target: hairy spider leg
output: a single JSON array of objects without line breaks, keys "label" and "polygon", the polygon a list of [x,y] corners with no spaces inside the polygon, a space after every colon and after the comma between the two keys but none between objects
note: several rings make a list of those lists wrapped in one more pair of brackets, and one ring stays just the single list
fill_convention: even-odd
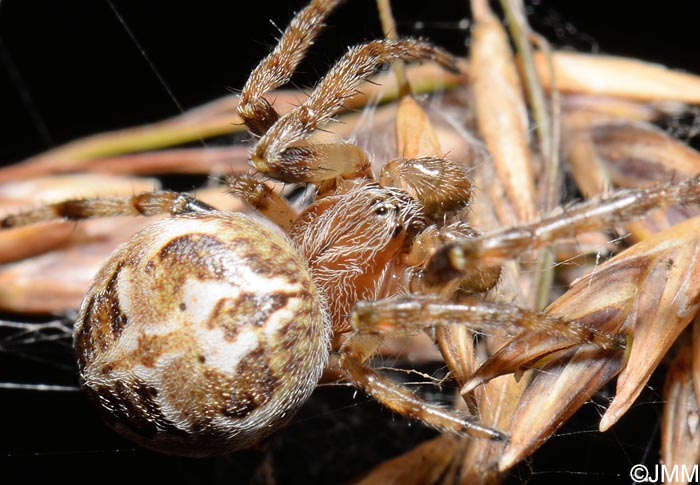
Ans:
[{"label": "hairy spider leg", "polygon": [[287,200],[262,181],[249,174],[236,174],[227,178],[228,192],[233,195],[240,198],[257,211],[276,224],[287,233],[299,216]]},{"label": "hairy spider leg", "polygon": [[498,330],[517,333],[526,330],[565,338],[573,344],[591,345],[608,350],[623,350],[626,344],[624,337],[611,335],[578,321],[572,321],[542,312],[520,308],[509,304],[484,301],[474,296],[462,297],[455,301],[447,301],[436,295],[412,295],[407,297],[358,302],[354,307],[351,319],[353,330],[359,333],[382,335],[408,333],[441,325],[456,324],[463,325],[477,332],[492,333]]},{"label": "hairy spider leg", "polygon": [[562,213],[528,224],[506,229],[470,239],[461,239],[447,244],[433,255],[426,266],[425,281],[427,287],[440,288],[452,281],[482,271],[490,266],[499,266],[505,261],[528,250],[544,247],[557,240],[574,237],[579,234],[604,228],[639,218],[653,210],[676,204],[700,204],[700,175],[683,181],[672,181],[647,188],[620,190],[609,196],[590,200],[565,209]]},{"label": "hairy spider leg", "polygon": [[61,219],[78,221],[92,218],[118,216],[149,216],[163,214],[177,215],[195,213],[207,213],[216,211],[215,208],[195,198],[185,194],[167,191],[157,191],[132,196],[72,199],[45,205],[15,214],[8,215],[0,220],[0,228],[12,228],[41,222]]},{"label": "hairy spider leg", "polygon": [[297,13],[282,35],[273,51],[264,58],[252,72],[241,92],[240,102],[238,108],[238,112],[250,132],[258,136],[262,135],[278,120],[279,115],[272,105],[264,98],[265,94],[289,82],[292,75],[319,33],[323,30],[323,22],[332,11],[343,0],[314,0],[303,9]]},{"label": "hairy spider leg", "polygon": [[386,407],[401,415],[416,419],[442,431],[496,441],[507,441],[507,436],[500,431],[478,424],[476,417],[430,403],[420,398],[410,391],[386,377],[381,375],[364,362],[375,353],[382,341],[382,336],[369,334],[355,333],[345,342],[340,355],[340,366],[350,381],[357,387],[363,390]]},{"label": "hairy spider leg", "polygon": [[307,144],[300,143],[318,128],[330,121],[342,107],[345,100],[355,95],[359,86],[381,66],[395,58],[408,61],[433,60],[451,70],[457,70],[457,60],[446,52],[424,41],[413,39],[402,39],[397,41],[387,40],[372,41],[352,48],[336,63],[303,103],[279,118],[258,141],[251,155],[251,163],[259,171],[276,179],[287,182],[321,182],[339,177],[356,178],[368,175],[369,163],[367,156],[361,148],[349,143]]}]

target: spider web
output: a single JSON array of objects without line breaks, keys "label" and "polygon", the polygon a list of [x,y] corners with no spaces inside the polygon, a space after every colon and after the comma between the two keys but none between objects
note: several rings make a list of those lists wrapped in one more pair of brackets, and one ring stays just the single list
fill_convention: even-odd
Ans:
[{"label": "spider web", "polygon": [[[147,9],[114,0],[113,4],[169,87],[165,89],[106,3],[78,2],[76,7],[46,3],[41,17],[18,2],[0,3],[0,113],[7,128],[0,144],[0,161],[12,162],[77,137],[106,130],[158,120],[176,113],[177,102],[188,108],[226,93],[225,86],[241,87],[249,71],[274,42],[268,20],[284,27],[290,13],[305,3],[297,1],[285,7],[255,9],[244,18],[240,7],[201,2],[197,8],[181,10],[167,2],[151,2]],[[111,470],[116,477],[127,479],[127,470],[140,469],[142,475],[163,480],[169,477],[180,483],[244,483],[266,483],[273,474],[278,483],[342,483],[358,476],[373,466],[435,435],[433,431],[397,418],[346,386],[322,386],[288,429],[275,438],[268,453],[244,452],[223,459],[191,460],[160,456],[139,450],[104,427],[77,389],[70,342],[71,316],[34,320],[24,315],[5,315],[0,321],[0,401],[4,411],[0,447],[0,477],[10,479],[75,477],[78,470]],[[629,482],[627,472],[634,463],[657,463],[663,370],[653,376],[641,398],[617,427],[604,435],[596,431],[599,418],[612,397],[615,388],[605,388],[567,423],[551,441],[508,475],[506,483],[572,483]],[[689,29],[693,16],[683,12],[681,2],[665,2],[666,9],[642,11],[636,2],[623,1],[611,12],[609,2],[537,2],[529,4],[533,27],[559,46],[621,54],[696,70]],[[345,6],[342,13],[330,18],[329,29],[293,81],[300,86],[309,86],[348,45],[380,35],[378,25],[367,21],[374,13],[374,2],[364,1]],[[395,14],[401,33],[425,35],[458,53],[463,52],[467,9],[449,2],[405,2]],[[696,118],[678,121],[674,126],[691,139],[698,133]],[[449,401],[455,390],[427,385],[432,399]],[[439,378],[443,367],[427,363],[418,370]],[[193,183],[189,178],[171,179],[174,188],[191,189]],[[385,361],[378,364],[391,368],[397,362]],[[230,143],[226,137],[212,143]]]}]

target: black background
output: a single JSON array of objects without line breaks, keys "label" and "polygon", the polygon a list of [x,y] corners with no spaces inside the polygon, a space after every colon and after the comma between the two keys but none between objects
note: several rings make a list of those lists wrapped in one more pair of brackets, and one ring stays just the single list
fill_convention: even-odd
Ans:
[{"label": "black background", "polygon": [[[179,111],[106,2],[94,0],[72,1],[1,0],[0,5],[0,163],[10,163],[83,135],[161,119]],[[68,477],[75,481],[168,479],[177,483],[247,483],[262,456],[254,452],[238,454],[230,459],[195,461],[166,458],[135,449],[103,427],[79,395],[0,391],[0,483],[21,483],[28,479]],[[240,88],[254,65],[273,46],[277,32],[270,20],[281,28],[304,2],[248,2],[219,2],[113,1],[115,6],[184,109],[226,94],[229,88]],[[410,426],[343,388],[323,388],[288,434],[277,441],[276,465],[282,470],[280,483],[309,481],[323,483],[346,481],[378,461],[433,434],[419,425]],[[531,5],[533,25],[557,46],[633,56],[698,73],[697,8],[694,1],[641,2],[611,1],[541,2]],[[628,483],[628,468],[645,458],[650,465],[658,461],[656,453],[662,380],[660,374],[651,382],[649,392],[615,430],[603,435],[592,432],[600,409],[587,405],[550,445],[536,455],[531,465],[523,465],[513,472],[511,483],[603,483]],[[328,20],[329,27],[294,81],[308,87],[349,45],[381,35],[373,2],[355,0],[346,4]],[[394,1],[401,34],[428,36],[457,54],[465,53],[466,33],[457,28],[458,21],[468,15],[467,1]],[[26,366],[25,379],[73,383],[70,371],[48,370],[22,360],[1,358],[0,366]],[[579,436],[567,434],[587,430]]]},{"label": "black background", "polygon": [[[177,113],[177,109],[105,1],[99,0],[67,1],[3,0],[0,4],[0,33],[4,53],[0,70],[0,121],[4,122],[0,137],[0,161],[8,163],[79,136],[157,119]],[[186,108],[227,93],[227,88],[241,88],[250,70],[275,42],[276,30],[270,21],[283,29],[290,17],[305,2],[249,2],[245,12],[240,2],[208,2],[112,1],[182,106]],[[697,28],[691,0],[647,3],[628,0],[594,1],[542,1],[532,7],[534,25],[558,45],[638,57],[692,70],[697,64]],[[329,27],[294,81],[306,86],[313,82],[348,45],[379,36],[380,31],[372,0],[355,0],[344,5],[328,22]],[[399,0],[395,9],[400,32],[405,35],[426,35],[458,54],[464,53],[465,33],[455,28],[458,21],[468,16],[467,2],[450,0]],[[35,108],[29,111],[21,99],[18,83]],[[424,22],[424,30],[413,28],[416,21]],[[10,75],[8,59],[13,66],[14,76]],[[38,127],[37,118],[42,120],[43,130]]]}]

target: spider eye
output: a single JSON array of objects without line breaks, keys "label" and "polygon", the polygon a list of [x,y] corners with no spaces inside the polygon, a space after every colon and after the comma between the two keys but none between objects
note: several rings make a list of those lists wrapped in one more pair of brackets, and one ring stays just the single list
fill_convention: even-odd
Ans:
[{"label": "spider eye", "polygon": [[376,200],[373,205],[373,211],[376,216],[384,217],[394,215],[400,208],[395,204],[386,200]]},{"label": "spider eye", "polygon": [[389,212],[389,208],[383,205],[378,207],[374,210],[375,215],[382,216],[384,216],[388,214]]}]

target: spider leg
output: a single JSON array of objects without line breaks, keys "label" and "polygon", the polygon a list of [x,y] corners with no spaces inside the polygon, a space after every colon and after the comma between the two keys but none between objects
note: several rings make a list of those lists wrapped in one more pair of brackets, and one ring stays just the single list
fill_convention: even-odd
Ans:
[{"label": "spider leg", "polygon": [[400,334],[442,325],[458,324],[463,325],[474,331],[490,333],[503,330],[518,333],[524,330],[554,335],[568,340],[573,344],[592,345],[609,350],[622,350],[625,346],[625,337],[608,334],[582,322],[569,320],[538,311],[524,309],[508,304],[484,301],[476,297],[461,297],[458,301],[450,302],[438,295],[412,295],[407,297],[357,302],[351,315],[351,325],[356,332],[366,335]]},{"label": "spider leg", "polygon": [[345,100],[355,94],[361,83],[378,70],[380,66],[394,59],[400,59],[408,61],[433,60],[452,70],[458,70],[456,59],[446,52],[424,41],[414,39],[378,40],[351,48],[331,69],[302,104],[279,118],[259,140],[251,155],[251,161],[255,168],[267,175],[286,182],[319,182],[333,179],[337,177],[356,178],[366,175],[369,167],[367,155],[360,148],[348,143],[310,144],[300,143],[318,128],[330,121],[342,107]]},{"label": "spider leg", "polygon": [[242,199],[248,204],[264,216],[276,224],[286,232],[288,232],[298,217],[295,211],[286,199],[275,192],[266,184],[250,175],[243,174],[230,176],[227,180],[228,192]]},{"label": "spider leg", "polygon": [[[406,261],[410,269],[409,287],[412,292],[420,294],[427,293],[422,281],[424,267],[436,250],[448,242],[463,238],[476,238],[481,234],[463,221],[472,196],[473,185],[465,165],[436,156],[439,152],[439,142],[425,143],[432,146],[432,155],[413,158],[400,158],[389,162],[382,167],[380,178],[381,184],[399,187],[421,202],[427,220],[433,223],[411,239]],[[463,324],[441,325],[434,329],[434,338],[453,378],[461,387],[474,372],[474,344],[472,335]],[[452,300],[455,292],[460,290],[460,294],[484,293],[496,285],[501,275],[501,267],[493,267],[439,288],[439,295],[446,300]],[[399,144],[411,154],[422,152],[418,145],[414,145],[415,151],[410,146],[411,142],[404,136],[403,142],[399,139]],[[479,409],[474,395],[464,395],[465,402],[473,414]],[[431,139],[427,132],[424,137]],[[402,133],[398,126],[397,132]]]},{"label": "spider leg", "polygon": [[472,239],[461,239],[447,244],[433,255],[426,266],[424,281],[427,287],[440,288],[456,279],[461,279],[477,273],[489,267],[500,265],[505,261],[528,250],[544,247],[559,239],[570,238],[584,232],[598,230],[641,217],[653,210],[675,204],[700,204],[700,176],[678,182],[670,182],[643,189],[620,190],[607,197],[594,199],[570,207],[560,214],[532,223],[503,230]]},{"label": "spider leg", "polygon": [[257,67],[253,70],[242,91],[238,108],[238,113],[251,133],[258,135],[264,134],[278,119],[279,115],[269,102],[263,97],[266,93],[287,83],[317,36],[322,30],[324,20],[342,0],[315,0],[297,13],[282,35],[275,49],[259,63]]},{"label": "spider leg", "polygon": [[10,228],[59,219],[71,220],[75,221],[98,217],[148,215],[167,214],[178,215],[190,213],[204,213],[217,210],[211,206],[188,195],[167,191],[158,191],[131,196],[78,199],[67,200],[42,206],[23,212],[6,216],[0,220],[0,228]]},{"label": "spider leg", "polygon": [[499,431],[476,423],[475,418],[425,402],[403,387],[382,376],[364,363],[375,352],[383,340],[384,335],[394,335],[432,328],[459,324],[476,331],[494,332],[503,330],[519,332],[525,329],[552,334],[569,340],[574,344],[585,344],[618,351],[625,347],[624,338],[605,333],[582,322],[570,321],[540,312],[523,309],[509,305],[483,301],[474,297],[467,297],[457,302],[447,302],[438,295],[411,295],[410,297],[358,302],[353,309],[350,319],[354,331],[341,349],[340,366],[354,385],[364,390],[378,401],[396,413],[420,420],[443,431],[500,441],[506,441],[508,437]]},{"label": "spider leg", "polygon": [[[465,239],[472,239],[482,237],[481,233],[462,221],[457,221],[441,227],[434,225],[430,226],[416,236],[412,243],[407,261],[410,266],[417,268],[424,268],[438,249],[443,247],[447,244]],[[466,274],[461,278],[456,278],[447,284],[440,286],[425,286],[425,271],[420,270],[413,274],[409,284],[412,292],[422,294],[439,294],[448,299],[459,289],[463,294],[477,294],[487,292],[497,284],[501,276],[502,267],[498,266],[485,266],[478,271]]]},{"label": "spider leg", "polygon": [[366,392],[379,402],[396,413],[418,420],[443,431],[497,441],[507,441],[507,436],[501,432],[481,425],[476,422],[476,418],[456,411],[428,403],[400,385],[381,375],[366,364],[365,360],[375,353],[382,340],[381,336],[358,333],[350,336],[341,349],[340,356],[340,367],[352,384]]}]

